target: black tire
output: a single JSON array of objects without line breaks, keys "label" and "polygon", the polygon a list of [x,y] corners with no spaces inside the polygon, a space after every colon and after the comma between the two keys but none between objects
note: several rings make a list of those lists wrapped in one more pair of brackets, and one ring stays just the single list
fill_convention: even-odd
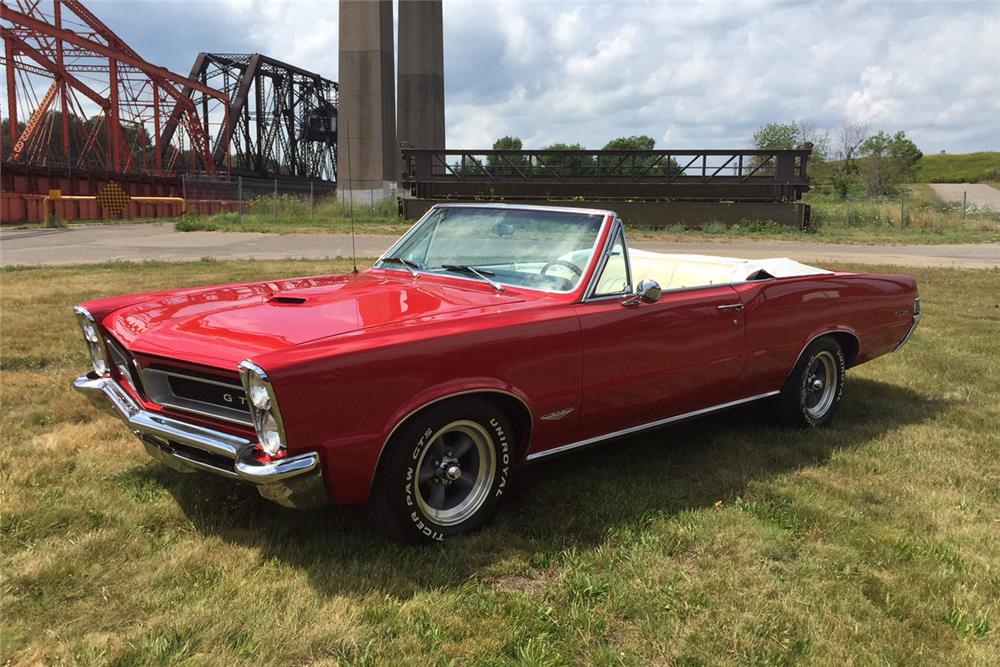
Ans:
[{"label": "black tire", "polygon": [[832,421],[838,409],[843,391],[846,369],[846,360],[842,349],[834,338],[826,336],[816,340],[808,346],[787,379],[780,393],[773,402],[774,414],[780,423],[790,426],[809,428],[826,426]]},{"label": "black tire", "polygon": [[387,444],[375,477],[369,502],[369,513],[376,527],[393,539],[407,544],[428,544],[478,530],[494,517],[510,481],[515,442],[508,417],[498,406],[486,400],[471,397],[453,399],[430,407],[413,417],[398,430]]}]

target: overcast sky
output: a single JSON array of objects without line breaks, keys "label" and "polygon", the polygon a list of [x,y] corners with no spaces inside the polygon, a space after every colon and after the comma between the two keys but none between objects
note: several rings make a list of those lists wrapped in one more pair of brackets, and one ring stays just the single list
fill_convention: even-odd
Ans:
[{"label": "overcast sky", "polygon": [[[529,149],[563,141],[598,148],[617,135],[648,134],[663,148],[740,147],[748,145],[754,129],[765,123],[805,119],[824,129],[846,121],[867,123],[872,130],[905,130],[925,153],[1000,150],[1000,1],[976,2],[648,2],[477,2],[444,0],[447,140],[450,147],[489,147],[497,136],[519,135]],[[257,0],[86,0],[87,5],[148,60],[186,74],[199,51],[264,53],[336,79],[337,72],[337,3],[332,0],[265,1]]]}]

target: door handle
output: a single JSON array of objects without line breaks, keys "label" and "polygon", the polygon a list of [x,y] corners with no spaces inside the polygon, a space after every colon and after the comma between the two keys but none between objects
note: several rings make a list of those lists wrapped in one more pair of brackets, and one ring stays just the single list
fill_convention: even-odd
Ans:
[{"label": "door handle", "polygon": [[735,304],[729,304],[717,306],[719,310],[726,310],[741,311],[744,309],[744,305],[740,303]]}]

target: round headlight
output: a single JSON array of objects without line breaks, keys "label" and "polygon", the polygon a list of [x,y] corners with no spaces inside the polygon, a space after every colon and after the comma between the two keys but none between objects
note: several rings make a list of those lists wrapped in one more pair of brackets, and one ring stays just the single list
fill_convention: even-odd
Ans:
[{"label": "round headlight", "polygon": [[110,369],[105,354],[104,347],[99,343],[90,343],[88,340],[88,345],[93,366],[96,373],[100,375],[107,373]]},{"label": "round headlight", "polygon": [[273,415],[269,412],[262,413],[259,430],[260,442],[262,448],[268,455],[273,456],[279,452],[282,446],[281,439],[277,423]]},{"label": "round headlight", "polygon": [[84,307],[78,305],[74,310],[88,349],[95,372],[102,376],[111,369],[106,355],[105,344],[101,337],[100,331],[94,319]]},{"label": "round headlight", "polygon": [[82,327],[84,336],[87,342],[91,344],[98,344],[100,341],[100,337],[95,324],[90,322],[85,322]]},{"label": "round headlight", "polygon": [[270,408],[270,398],[267,386],[263,380],[258,375],[251,373],[248,378],[248,397],[254,407],[264,412]]}]

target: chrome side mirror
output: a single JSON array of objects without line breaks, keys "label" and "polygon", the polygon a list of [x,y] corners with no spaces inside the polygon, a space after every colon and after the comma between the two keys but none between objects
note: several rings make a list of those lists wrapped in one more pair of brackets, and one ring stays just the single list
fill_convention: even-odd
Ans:
[{"label": "chrome side mirror", "polygon": [[654,303],[660,300],[662,296],[662,288],[655,280],[645,279],[640,282],[637,289],[634,293],[623,300],[622,305],[628,307],[638,306],[641,302]]}]

